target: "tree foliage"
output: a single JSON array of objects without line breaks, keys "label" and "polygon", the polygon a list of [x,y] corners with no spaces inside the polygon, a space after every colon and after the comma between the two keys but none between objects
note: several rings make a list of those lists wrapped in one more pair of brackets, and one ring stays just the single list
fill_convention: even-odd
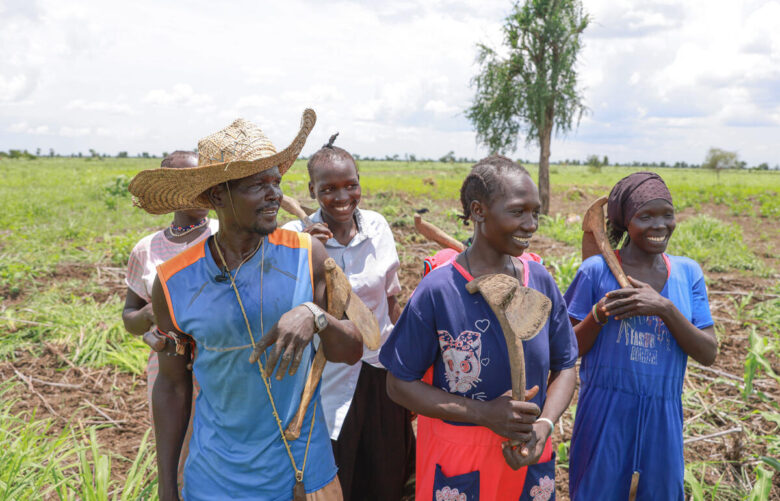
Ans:
[{"label": "tree foliage", "polygon": [[725,169],[740,168],[740,163],[736,152],[727,151],[719,148],[711,147],[708,151],[702,167],[713,170],[717,173],[718,180],[721,169]]},{"label": "tree foliage", "polygon": [[579,0],[527,0],[522,4],[514,4],[512,13],[506,18],[504,28],[504,43],[509,52],[505,57],[483,43],[479,45],[478,60],[481,72],[471,80],[475,91],[473,104],[465,111],[476,129],[478,141],[488,147],[492,152],[506,153],[516,150],[520,133],[524,134],[526,144],[535,143],[540,147],[540,188],[544,212],[546,212],[545,198],[549,199],[548,173],[551,133],[567,133],[578,123],[585,109],[582,96],[577,86],[576,61],[581,48],[581,35],[590,21]]},{"label": "tree foliage", "polygon": [[713,169],[725,169],[738,167],[738,156],[736,152],[727,151],[722,149],[712,147],[709,149],[702,167]]}]

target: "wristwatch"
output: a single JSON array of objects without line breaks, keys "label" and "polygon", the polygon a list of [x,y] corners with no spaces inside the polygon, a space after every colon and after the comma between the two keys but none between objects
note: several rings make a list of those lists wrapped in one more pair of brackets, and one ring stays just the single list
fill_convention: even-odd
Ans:
[{"label": "wristwatch", "polygon": [[310,310],[314,316],[315,332],[318,333],[320,332],[328,326],[328,321],[324,311],[318,306],[312,302],[305,302],[301,303]]}]

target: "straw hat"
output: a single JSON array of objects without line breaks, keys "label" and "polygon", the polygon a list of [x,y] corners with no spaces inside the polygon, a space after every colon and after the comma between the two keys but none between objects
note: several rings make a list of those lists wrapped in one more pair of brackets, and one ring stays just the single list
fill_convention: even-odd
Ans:
[{"label": "straw hat", "polygon": [[198,142],[198,166],[190,168],[159,168],[142,171],[135,176],[129,186],[129,190],[134,196],[134,204],[152,214],[164,214],[174,211],[198,208],[213,208],[205,193],[210,187],[235,179],[240,179],[277,166],[281,174],[285,173],[297,158],[316,121],[316,113],[307,108],[303,113],[299,132],[287,148],[277,153],[276,149],[258,126],[243,119],[237,119],[229,126],[203,139]]}]

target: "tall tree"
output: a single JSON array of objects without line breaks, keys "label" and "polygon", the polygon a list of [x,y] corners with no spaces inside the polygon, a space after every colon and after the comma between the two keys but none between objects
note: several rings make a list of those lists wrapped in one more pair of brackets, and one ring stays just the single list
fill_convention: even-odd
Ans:
[{"label": "tall tree", "polygon": [[702,167],[710,169],[715,171],[718,182],[719,182],[720,171],[724,169],[730,169],[739,167],[740,162],[739,162],[737,152],[733,152],[713,147],[711,147],[708,151]]},{"label": "tall tree", "polygon": [[503,27],[508,54],[504,57],[488,46],[480,43],[478,59],[481,71],[471,82],[476,91],[473,103],[465,112],[475,127],[478,141],[494,152],[505,153],[516,150],[519,133],[524,133],[526,144],[535,143],[540,149],[538,185],[542,204],[542,213],[547,214],[549,209],[549,159],[552,132],[563,133],[570,131],[579,121],[585,109],[582,96],[577,86],[576,60],[581,48],[581,35],[591,20],[583,10],[580,0],[526,0],[521,4],[516,2]]}]

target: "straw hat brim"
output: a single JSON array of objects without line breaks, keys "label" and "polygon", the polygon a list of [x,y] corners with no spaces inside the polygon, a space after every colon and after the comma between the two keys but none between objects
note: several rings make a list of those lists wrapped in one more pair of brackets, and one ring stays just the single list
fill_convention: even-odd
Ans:
[{"label": "straw hat brim", "polygon": [[277,166],[283,176],[292,165],[300,153],[316,121],[316,114],[312,109],[306,109],[303,113],[299,132],[288,147],[273,155],[252,160],[238,160],[188,168],[159,168],[142,171],[133,178],[128,187],[129,191],[134,195],[134,204],[152,214],[164,214],[176,211],[192,209],[209,209],[213,208],[205,192],[212,187],[230,180],[240,179]]}]

